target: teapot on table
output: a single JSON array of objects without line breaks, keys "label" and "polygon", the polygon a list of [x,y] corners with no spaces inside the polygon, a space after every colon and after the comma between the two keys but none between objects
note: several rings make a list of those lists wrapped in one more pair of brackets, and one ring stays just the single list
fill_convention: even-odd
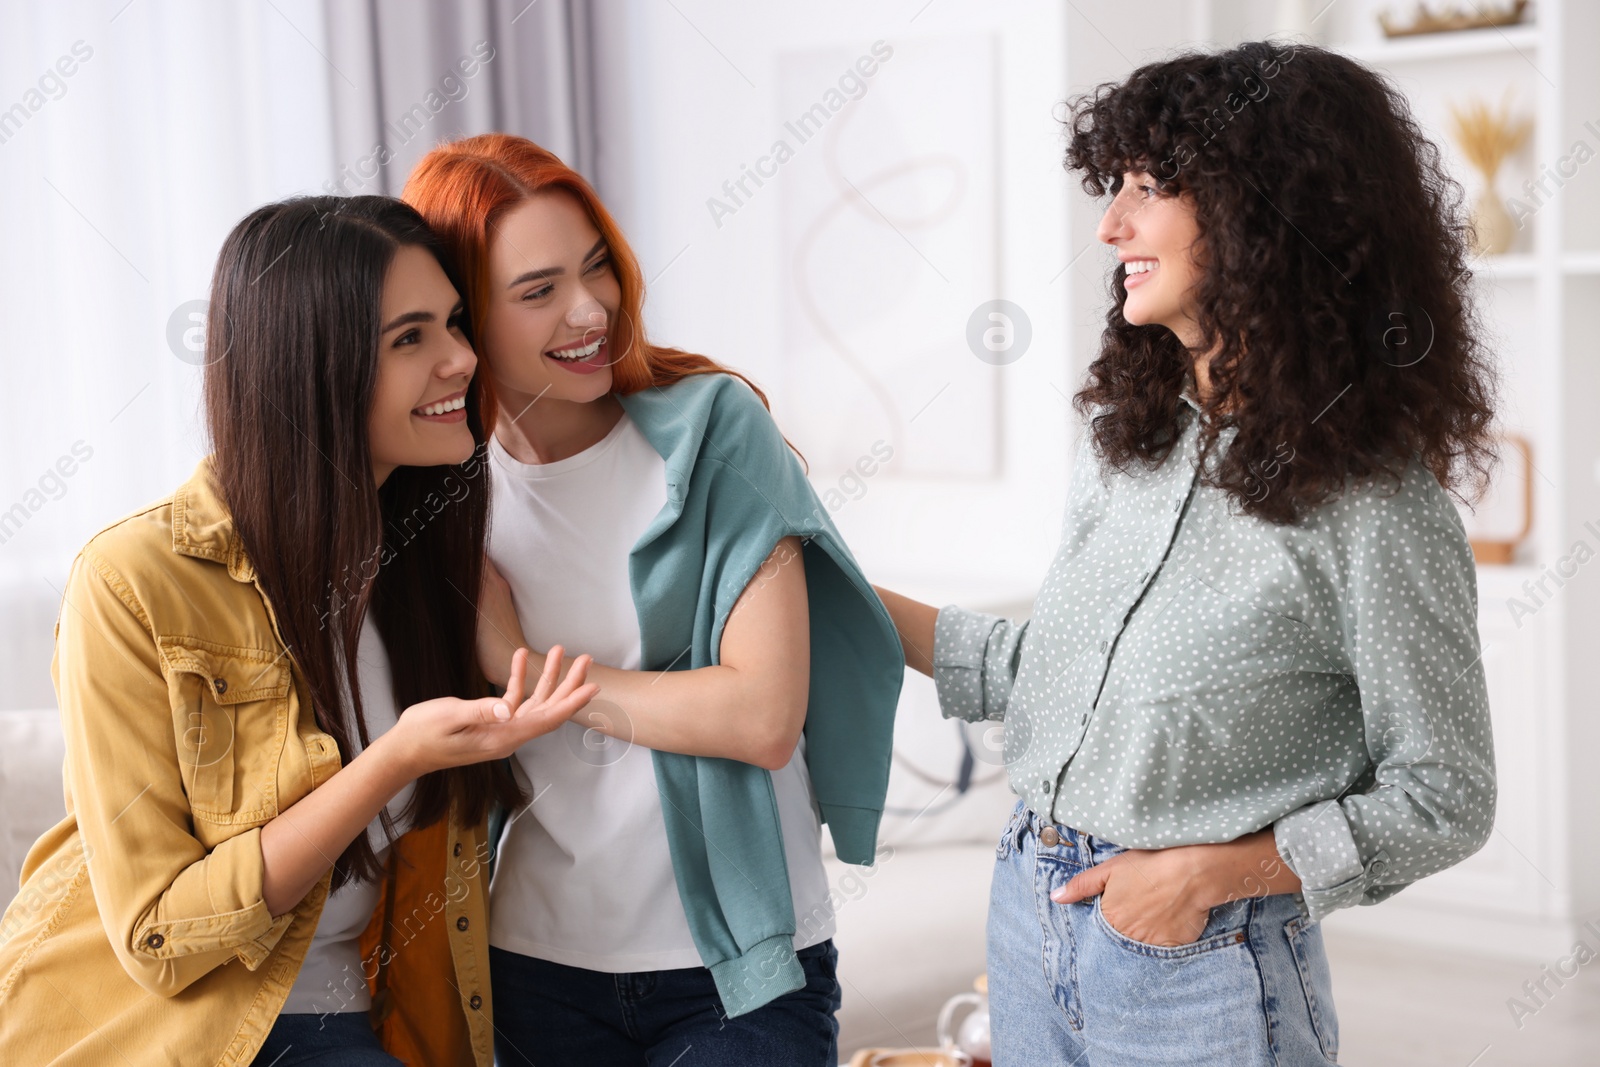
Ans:
[{"label": "teapot on table", "polygon": [[[987,974],[976,977],[973,992],[959,994],[948,1000],[939,1014],[936,1029],[940,1049],[958,1051],[970,1057],[973,1067],[990,1067],[991,1055],[989,1004],[987,993]],[[952,1026],[957,1012],[964,1007],[970,1009],[957,1028],[953,1030]]]}]

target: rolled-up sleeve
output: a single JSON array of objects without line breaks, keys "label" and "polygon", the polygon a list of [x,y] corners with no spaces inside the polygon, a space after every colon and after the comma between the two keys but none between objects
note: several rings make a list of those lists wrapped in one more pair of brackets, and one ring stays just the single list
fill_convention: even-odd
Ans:
[{"label": "rolled-up sleeve", "polygon": [[150,624],[130,590],[110,565],[86,549],[75,565],[64,596],[53,668],[66,747],[65,776],[73,812],[83,839],[94,898],[113,949],[129,976],[159,996],[173,996],[217,966],[237,958],[252,970],[264,960],[293,920],[293,912],[274,919],[263,901],[260,829],[248,829],[209,850],[192,834],[192,816],[180,770],[173,712]]},{"label": "rolled-up sleeve", "polygon": [[941,608],[936,619],[932,672],[943,717],[970,721],[1003,720],[1020,664],[1022,644],[1029,622],[1015,623],[1002,617],[948,605]]},{"label": "rolled-up sleeve", "polygon": [[1422,507],[1398,508],[1375,496],[1354,505],[1368,512],[1354,528],[1342,601],[1344,642],[1359,691],[1369,771],[1352,792],[1291,811],[1273,823],[1279,854],[1302,881],[1303,910],[1314,920],[1350,905],[1376,903],[1415,881],[1459,862],[1483,846],[1493,828],[1496,792],[1488,698],[1477,625],[1476,575],[1467,541],[1454,511],[1435,485],[1433,494],[1420,494]]}]

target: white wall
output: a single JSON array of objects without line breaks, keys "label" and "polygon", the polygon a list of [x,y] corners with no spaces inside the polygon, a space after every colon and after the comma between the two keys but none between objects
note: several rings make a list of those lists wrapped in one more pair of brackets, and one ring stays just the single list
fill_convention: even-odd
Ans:
[{"label": "white wall", "polygon": [[[628,90],[601,104],[610,125],[600,143],[602,189],[646,266],[649,326],[657,340],[702,352],[750,373],[770,392],[781,427],[808,458],[818,490],[840,489],[835,519],[873,580],[930,597],[1026,608],[1055,547],[1068,467],[1069,397],[1075,384],[1065,330],[1066,205],[1076,195],[1060,166],[1062,142],[1051,111],[1064,93],[1065,30],[1061,5],[1036,2],[990,5],[937,3],[764,5],[687,0],[603,5],[619,52],[600,66],[627,73]],[[966,343],[967,320],[980,303],[999,298],[1019,304],[1030,320],[1033,340],[1023,357],[1005,367],[982,363]],[[826,94],[846,68],[873,49],[891,49],[861,94],[829,118],[824,133],[803,142],[784,125]],[[759,188],[748,179],[736,205],[722,186],[760,163],[782,139],[795,151]],[[858,482],[846,472],[881,440],[895,455]],[[730,215],[707,207],[713,197],[734,208]]]}]

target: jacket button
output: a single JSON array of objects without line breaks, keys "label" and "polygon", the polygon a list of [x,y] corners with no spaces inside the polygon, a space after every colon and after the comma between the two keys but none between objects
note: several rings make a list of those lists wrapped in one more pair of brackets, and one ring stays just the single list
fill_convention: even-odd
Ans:
[{"label": "jacket button", "polygon": [[226,680],[220,677],[213,679],[213,685],[215,692],[219,695],[225,694],[228,687]]},{"label": "jacket button", "polygon": [[470,1007],[474,1010],[479,1010],[482,1005],[482,997],[475,993],[469,1000]]},{"label": "jacket button", "polygon": [[461,853],[462,847],[460,842],[456,842],[453,847],[452,854],[455,857],[459,857]]},{"label": "jacket button", "polygon": [[469,926],[469,921],[467,917],[463,916],[458,918],[456,925],[458,930],[463,932],[467,930]]},{"label": "jacket button", "polygon": [[1040,843],[1047,847],[1054,848],[1060,843],[1060,836],[1057,830],[1053,827],[1045,827],[1040,834]]},{"label": "jacket button", "polygon": [[146,940],[146,946],[152,950],[161,948],[164,944],[164,937],[159,933],[151,933]]}]

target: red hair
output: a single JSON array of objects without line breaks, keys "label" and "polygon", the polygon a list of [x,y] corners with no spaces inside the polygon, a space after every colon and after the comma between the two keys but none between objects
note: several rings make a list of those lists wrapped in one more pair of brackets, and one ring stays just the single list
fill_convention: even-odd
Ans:
[{"label": "red hair", "polygon": [[[425,154],[408,179],[401,197],[424,217],[451,255],[465,287],[464,298],[474,337],[479,337],[489,299],[489,252],[491,233],[504,215],[537,193],[564,189],[582,204],[607,245],[620,283],[621,307],[610,340],[621,354],[612,365],[613,392],[621,396],[652,386],[666,386],[693,374],[728,373],[744,381],[770,410],[765,393],[748,378],[702,355],[648,343],[643,326],[644,278],[636,258],[618,226],[587,181],[551,153],[526,138],[494,132],[442,144]],[[498,407],[491,375],[482,375],[480,395],[485,430],[493,431]]]}]

